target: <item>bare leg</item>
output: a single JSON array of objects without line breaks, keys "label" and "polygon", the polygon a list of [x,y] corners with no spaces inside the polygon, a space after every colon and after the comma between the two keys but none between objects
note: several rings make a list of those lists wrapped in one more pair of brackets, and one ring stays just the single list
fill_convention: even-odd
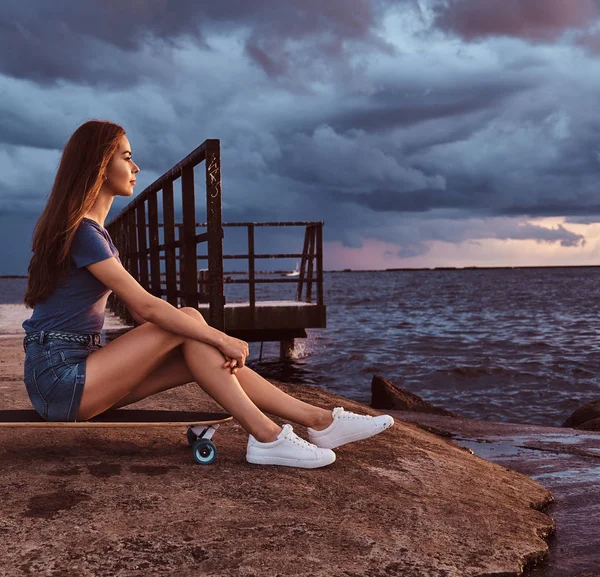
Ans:
[{"label": "bare leg", "polygon": [[[77,420],[86,420],[112,407],[137,387],[171,356],[173,349],[182,346],[183,356],[194,380],[243,426],[250,433],[261,442],[273,441],[282,429],[261,412],[244,391],[236,377],[223,367],[224,358],[216,348],[201,342],[183,337],[162,329],[151,323],[145,323],[90,354],[86,361],[86,379],[82,398],[78,413]],[[193,309],[186,308],[183,312],[190,315],[199,314]]]},{"label": "bare leg", "polygon": [[228,370],[222,368],[224,360],[223,356],[215,347],[195,340],[187,339],[182,345],[184,359],[194,379],[207,393],[236,418],[247,431],[256,431],[254,435],[259,441],[268,442],[274,440],[282,429],[261,412],[246,393],[235,375]]},{"label": "bare leg", "polygon": [[[246,366],[237,370],[235,376],[250,399],[263,411],[317,430],[325,429],[332,421],[331,411],[314,406],[299,400],[283,392],[250,368]],[[183,354],[183,347],[177,347],[169,356],[152,374],[113,406],[115,409],[129,405],[154,394],[194,381],[194,377],[189,368]],[[202,355],[206,354],[211,346],[204,344]],[[229,373],[229,369],[220,369],[223,375]]]},{"label": "bare leg", "polygon": [[276,387],[247,366],[238,370],[236,376],[246,393],[259,408],[266,412],[317,430],[326,429],[333,421],[332,412],[306,403],[287,394]]},{"label": "bare leg", "polygon": [[[85,420],[110,408],[122,407],[157,393],[195,380],[205,391],[238,420],[243,427],[260,441],[272,441],[282,429],[264,414],[261,410],[318,430],[326,428],[332,421],[331,411],[319,408],[294,398],[280,390],[248,367],[237,369],[237,374],[231,374],[230,370],[223,368],[224,358],[219,350],[211,345],[170,333],[150,323],[145,323],[106,345],[101,349],[90,354],[86,363],[86,382],[78,416],[78,420]],[[179,310],[205,323],[202,315],[195,309],[187,307]]]}]

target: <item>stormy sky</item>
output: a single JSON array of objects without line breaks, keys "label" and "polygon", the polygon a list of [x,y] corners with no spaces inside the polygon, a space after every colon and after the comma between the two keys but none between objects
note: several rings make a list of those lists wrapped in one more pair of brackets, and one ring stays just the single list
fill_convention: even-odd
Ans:
[{"label": "stormy sky", "polygon": [[[324,220],[325,270],[401,267],[600,264],[600,0],[269,0],[212,2],[152,0],[29,0],[3,0],[0,32],[0,274],[27,274],[33,227],[46,203],[63,146],[76,127],[90,118],[114,120],[126,128],[136,162],[141,168],[135,195],[209,137],[222,140],[223,221]],[[267,230],[257,244],[301,249],[302,237],[279,239]],[[107,223],[130,199],[116,198]],[[197,203],[203,202],[202,172],[197,172]]]}]

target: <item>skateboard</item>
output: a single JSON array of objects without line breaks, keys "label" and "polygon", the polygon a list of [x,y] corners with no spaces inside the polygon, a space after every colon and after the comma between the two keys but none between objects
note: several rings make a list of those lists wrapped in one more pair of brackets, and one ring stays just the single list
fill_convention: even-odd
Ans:
[{"label": "skateboard", "polygon": [[105,412],[86,421],[72,422],[47,421],[43,419],[33,410],[0,410],[0,427],[74,428],[156,427],[187,426],[187,440],[192,450],[193,457],[198,464],[206,465],[212,463],[217,455],[217,450],[212,440],[213,435],[220,424],[230,421],[232,417],[225,413],[215,413],[184,411],[118,409]]}]

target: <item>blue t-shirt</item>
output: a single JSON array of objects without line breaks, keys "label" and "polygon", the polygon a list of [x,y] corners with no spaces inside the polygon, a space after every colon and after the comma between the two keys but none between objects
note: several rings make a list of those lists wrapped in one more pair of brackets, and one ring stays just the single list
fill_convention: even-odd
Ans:
[{"label": "blue t-shirt", "polygon": [[22,326],[27,334],[44,330],[52,330],[86,334],[101,332],[104,324],[106,303],[111,291],[88,270],[86,266],[115,256],[120,263],[117,250],[107,230],[91,219],[84,217],[77,230],[71,246],[68,275],[63,283],[59,282],[55,289],[44,302],[40,302],[35,305],[32,316],[23,322]]}]

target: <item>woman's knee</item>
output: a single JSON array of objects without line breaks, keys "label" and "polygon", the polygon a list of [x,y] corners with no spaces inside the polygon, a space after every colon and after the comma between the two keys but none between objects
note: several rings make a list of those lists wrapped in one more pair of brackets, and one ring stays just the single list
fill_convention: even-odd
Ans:
[{"label": "woman's knee", "polygon": [[183,307],[178,310],[180,310],[189,316],[193,317],[207,325],[206,321],[201,313],[196,309],[192,307]]},{"label": "woman's knee", "polygon": [[[179,309],[179,310],[192,317],[207,325],[208,324],[201,313],[196,309],[192,307],[183,307]],[[218,349],[215,346],[195,339],[184,337],[184,343],[188,341],[201,344],[211,348]]]}]

